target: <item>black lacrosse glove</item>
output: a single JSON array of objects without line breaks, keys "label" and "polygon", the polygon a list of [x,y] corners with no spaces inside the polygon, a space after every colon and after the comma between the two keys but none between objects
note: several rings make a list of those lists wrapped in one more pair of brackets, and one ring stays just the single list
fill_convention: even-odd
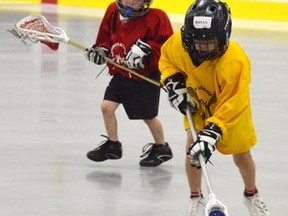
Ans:
[{"label": "black lacrosse glove", "polygon": [[137,69],[135,70],[144,69],[143,59],[145,56],[149,56],[151,54],[152,50],[149,44],[146,43],[139,39],[138,39],[136,43],[132,45],[132,46],[130,50],[126,56],[125,61],[126,65],[131,69]]},{"label": "black lacrosse glove", "polygon": [[208,162],[215,148],[217,141],[221,138],[222,134],[221,129],[217,126],[215,124],[209,123],[203,130],[198,133],[197,138],[197,139],[192,145],[189,149],[187,153],[191,158],[190,161],[192,166],[197,168],[201,168],[201,167],[199,159],[199,153],[202,153],[204,157],[206,163]]},{"label": "black lacrosse glove", "polygon": [[92,46],[84,51],[84,54],[85,58],[94,63],[100,65],[105,63],[105,61],[104,57],[107,57],[109,54],[109,50],[104,47],[100,47],[95,45],[92,45]]},{"label": "black lacrosse glove", "polygon": [[184,75],[180,73],[176,73],[176,74],[172,76],[167,78],[164,82],[164,84],[168,92],[168,97],[170,105],[178,111],[182,113],[184,115],[186,115],[187,104],[188,105],[194,110],[194,106],[191,104],[189,95],[186,88],[185,79]]}]

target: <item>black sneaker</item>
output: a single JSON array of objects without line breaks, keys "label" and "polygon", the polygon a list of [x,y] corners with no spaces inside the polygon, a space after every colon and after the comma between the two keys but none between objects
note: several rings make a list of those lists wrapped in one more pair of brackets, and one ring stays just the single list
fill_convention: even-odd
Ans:
[{"label": "black sneaker", "polygon": [[107,140],[100,143],[98,147],[93,150],[92,150],[87,153],[88,160],[89,159],[93,161],[98,162],[104,161],[108,159],[120,159],[122,156],[122,146],[120,142],[118,141],[110,141],[106,136]]},{"label": "black sneaker", "polygon": [[171,149],[168,144],[169,143],[165,143],[165,145],[159,145],[151,143],[147,143],[142,149],[143,153],[141,156],[142,157],[146,157],[140,161],[140,166],[148,167],[152,167],[159,166],[160,164],[173,158],[173,155]]}]

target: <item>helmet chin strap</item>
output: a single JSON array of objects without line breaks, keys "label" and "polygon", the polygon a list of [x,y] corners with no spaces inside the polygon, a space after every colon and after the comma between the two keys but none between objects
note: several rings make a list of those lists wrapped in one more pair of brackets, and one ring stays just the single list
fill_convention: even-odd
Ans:
[{"label": "helmet chin strap", "polygon": [[126,17],[130,18],[132,13],[132,8],[128,6],[126,6],[126,12],[125,10]]},{"label": "helmet chin strap", "polygon": [[205,60],[198,58],[200,57],[196,57],[195,55],[189,53],[190,56],[193,63],[196,67],[200,66],[203,62]]}]

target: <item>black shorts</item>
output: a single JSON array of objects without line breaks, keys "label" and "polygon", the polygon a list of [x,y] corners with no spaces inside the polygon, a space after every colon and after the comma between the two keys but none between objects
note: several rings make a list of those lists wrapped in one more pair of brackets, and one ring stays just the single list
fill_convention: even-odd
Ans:
[{"label": "black shorts", "polygon": [[[133,79],[127,78],[120,75],[114,75],[105,91],[104,98],[106,100],[113,101],[122,104],[129,119],[151,119],[157,116],[159,107],[160,91],[160,87],[150,83],[147,81],[137,81]],[[158,81],[160,80],[160,74],[157,72],[151,74],[151,78]]]}]

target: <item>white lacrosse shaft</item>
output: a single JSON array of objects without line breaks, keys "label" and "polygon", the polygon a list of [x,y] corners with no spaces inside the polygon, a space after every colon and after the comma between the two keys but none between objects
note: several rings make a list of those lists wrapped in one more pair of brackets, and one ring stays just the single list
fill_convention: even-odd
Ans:
[{"label": "white lacrosse shaft", "polygon": [[[217,199],[215,194],[213,192],[210,180],[206,166],[205,160],[203,154],[201,153],[199,153],[198,158],[199,156],[199,161],[201,166],[202,174],[207,190],[209,200],[208,201],[205,207],[205,216],[209,216],[212,212],[217,210],[223,213],[224,215],[222,216],[229,216],[227,207],[221,202]],[[191,131],[192,136],[194,143],[197,139],[197,133],[193,122],[191,109],[190,106],[187,106],[186,111],[186,113],[189,124]]]}]

